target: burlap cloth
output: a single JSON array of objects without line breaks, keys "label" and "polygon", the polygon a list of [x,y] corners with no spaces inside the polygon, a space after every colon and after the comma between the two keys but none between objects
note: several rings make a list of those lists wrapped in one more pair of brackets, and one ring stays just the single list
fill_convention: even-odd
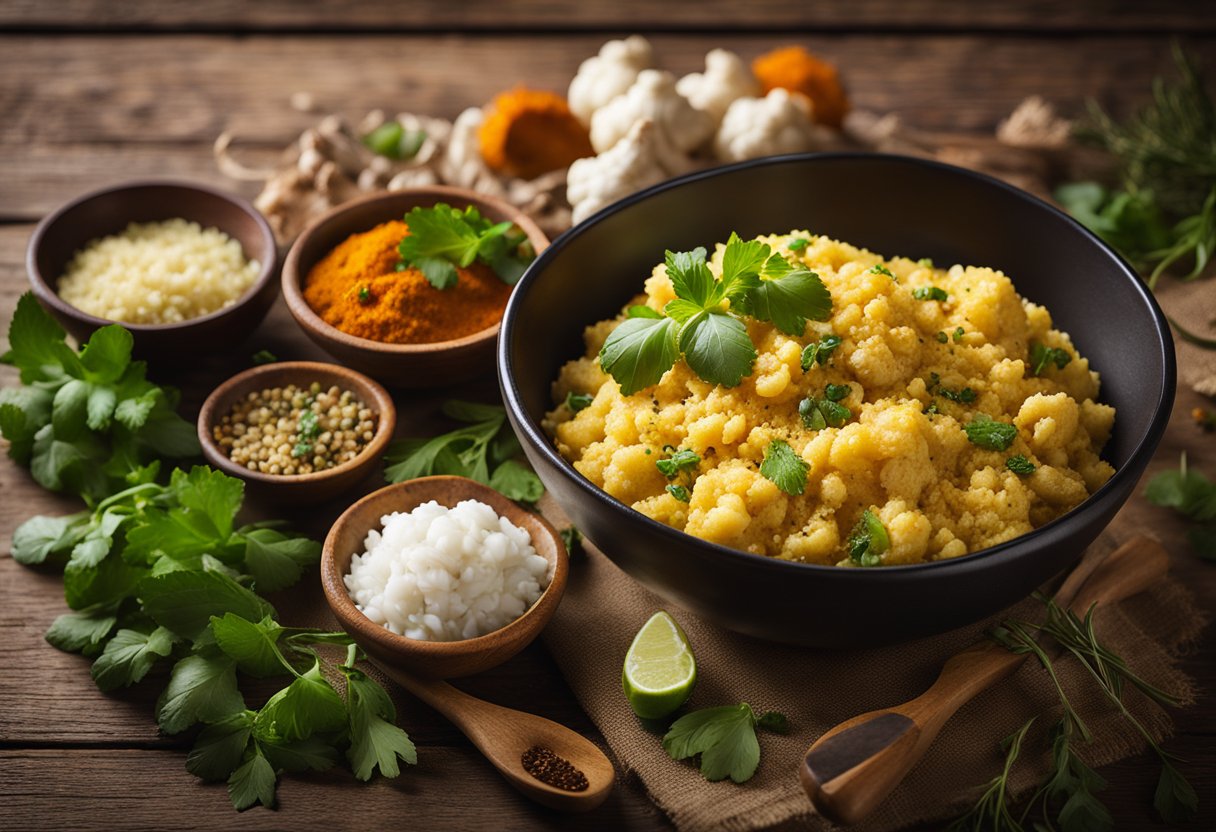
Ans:
[{"label": "burlap cloth", "polygon": [[[605,737],[623,774],[637,776],[653,800],[681,830],[750,830],[777,826],[802,829],[827,829],[833,826],[814,814],[798,782],[797,768],[808,745],[831,726],[859,713],[901,703],[926,689],[948,656],[980,638],[998,620],[1009,615],[1040,621],[1042,605],[1029,599],[980,624],[908,644],[862,651],[824,651],[778,646],[728,632],[656,598],[590,546],[587,557],[573,564],[565,597],[543,638],[578,700]],[[687,633],[698,662],[698,681],[688,707],[696,708],[747,702],[757,710],[778,710],[790,718],[791,732],[786,736],[760,731],[761,761],[755,776],[744,784],[706,782],[692,763],[672,761],[661,748],[660,735],[647,730],[631,711],[620,687],[624,655],[636,631],[658,608],[670,611]],[[976,698],[957,713],[916,768],[881,807],[857,829],[890,830],[920,822],[957,816],[975,801],[979,787],[997,773],[1004,759],[998,744],[1033,715],[1039,716],[1011,781],[1013,794],[1022,794],[1043,779],[1048,769],[1044,736],[1059,713],[1058,698],[1041,667],[1029,660],[1012,676]],[[1188,591],[1168,578],[1141,595],[1103,610],[1095,617],[1101,638],[1147,680],[1188,703],[1193,700],[1192,682],[1174,666],[1177,650],[1203,627]],[[1145,743],[1102,698],[1075,661],[1061,660],[1057,668],[1072,702],[1092,730],[1095,739],[1082,750],[1089,763],[1097,767],[1140,752]],[[1137,692],[1126,697],[1132,710],[1158,739],[1172,733],[1170,716]],[[1113,548],[1133,533],[1117,520],[1090,550]]]}]

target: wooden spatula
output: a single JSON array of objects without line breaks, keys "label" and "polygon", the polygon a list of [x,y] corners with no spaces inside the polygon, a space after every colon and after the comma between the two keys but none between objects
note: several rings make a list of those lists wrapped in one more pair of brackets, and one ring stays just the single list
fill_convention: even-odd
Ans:
[{"label": "wooden spatula", "polygon": [[[976,644],[948,659],[935,683],[921,695],[900,705],[859,715],[831,729],[811,745],[799,768],[800,780],[817,812],[833,821],[846,824],[858,823],[882,802],[923,756],[949,718],[967,701],[1016,670],[1028,656],[1016,654],[987,640]],[[1056,601],[1083,616],[1094,603],[1107,604],[1135,595],[1166,575],[1169,556],[1157,541],[1140,535],[1104,556],[1088,556],[1073,570],[1054,597]]]}]

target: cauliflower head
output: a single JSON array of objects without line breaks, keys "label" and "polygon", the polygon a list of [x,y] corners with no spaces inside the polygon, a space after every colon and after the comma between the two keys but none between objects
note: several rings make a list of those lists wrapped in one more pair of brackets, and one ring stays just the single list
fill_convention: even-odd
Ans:
[{"label": "cauliflower head", "polygon": [[820,132],[811,121],[811,106],[804,97],[792,94],[782,88],[775,88],[762,98],[740,98],[731,103],[723,118],[714,140],[714,151],[717,158],[723,161],[739,161],[771,155],[809,151],[822,144]]},{"label": "cauliflower head", "polygon": [[567,196],[573,208],[572,221],[577,224],[609,204],[634,192],[662,181],[670,175],[659,160],[657,127],[652,120],[643,119],[634,123],[624,138],[607,151],[594,157],[577,160],[570,166],[567,177]]},{"label": "cauliflower head", "polygon": [[675,78],[670,72],[649,69],[641,72],[628,91],[594,113],[591,122],[591,142],[598,154],[607,151],[623,138],[638,120],[649,119],[654,122],[656,131],[671,149],[679,154],[689,154],[706,141],[714,132],[714,120],[710,115],[694,108],[688,101],[676,91]]},{"label": "cauliflower head", "polygon": [[650,68],[653,64],[653,55],[650,43],[643,37],[635,35],[622,40],[613,40],[604,44],[597,55],[583,61],[569,87],[567,98],[571,111],[585,124],[590,124],[593,113],[627,91],[633,84],[642,70]]},{"label": "cauliflower head", "polygon": [[715,49],[707,53],[705,60],[706,68],[704,73],[692,73],[680,78],[675,89],[697,109],[709,113],[716,123],[720,123],[730,105],[739,98],[760,96],[760,84],[746,65],[736,53],[723,49]]}]

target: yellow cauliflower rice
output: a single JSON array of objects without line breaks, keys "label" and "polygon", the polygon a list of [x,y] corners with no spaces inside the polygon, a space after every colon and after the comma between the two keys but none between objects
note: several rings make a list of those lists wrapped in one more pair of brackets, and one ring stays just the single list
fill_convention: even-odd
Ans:
[{"label": "yellow cauliflower rice", "polygon": [[[1075,350],[1067,334],[1053,328],[1047,309],[1020,298],[1008,276],[985,267],[934,268],[928,261],[883,258],[866,250],[803,231],[757,238],[793,262],[817,273],[832,295],[830,320],[808,323],[803,337],[790,337],[770,323],[744,319],[758,356],[751,373],[734,388],[704,382],[679,358],[659,383],[627,397],[598,364],[600,347],[625,315],[587,327],[585,356],[564,365],[553,387],[555,406],[544,422],[558,449],[583,475],[615,498],[656,520],[708,541],[754,553],[809,563],[851,565],[847,538],[868,509],[881,523],[889,539],[875,565],[909,564],[955,557],[1016,538],[1071,510],[1110,478],[1114,469],[1098,456],[1112,429],[1115,409],[1098,402],[1099,376]],[[775,439],[787,442],[806,464],[806,486],[801,495],[788,494],[759,472],[766,450]],[[800,402],[830,389],[850,414],[839,427],[809,428],[799,413]],[[973,443],[964,427],[985,417],[1017,427],[1009,446],[996,451]],[[664,265],[658,265],[636,301],[659,311],[676,296]],[[672,480],[654,464],[679,449],[697,454],[696,465]],[[841,342],[825,361],[802,370],[804,348],[834,334]],[[594,397],[576,413],[567,402],[570,393]],[[720,277],[724,247],[720,244],[708,265]],[[1039,376],[1029,356],[1032,348],[1039,350]]]}]

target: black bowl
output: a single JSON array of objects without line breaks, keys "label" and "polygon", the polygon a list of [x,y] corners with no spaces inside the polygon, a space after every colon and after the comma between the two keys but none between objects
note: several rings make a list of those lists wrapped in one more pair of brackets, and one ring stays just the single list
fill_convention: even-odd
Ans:
[{"label": "black bowl", "polygon": [[[542,481],[578,527],[622,569],[667,600],[732,630],[776,641],[823,647],[851,647],[895,642],[945,631],[1002,610],[1078,559],[1130,495],[1165,430],[1175,393],[1175,358],[1165,317],[1134,271],[1100,240],[1055,208],[1009,185],[967,170],[919,159],[873,154],[821,154],[770,158],[691,175],[651,188],[609,207],[559,238],[538,258],[516,288],[505,313],[499,345],[500,378],[510,419]],[[1117,408],[1115,430],[1103,454],[1117,471],[1095,494],[1066,515],[1008,543],[946,561],[864,570],[802,564],[757,556],[705,542],[649,519],[601,491],[563,459],[540,427],[561,364],[582,354],[583,326],[617,314],[668,249],[684,250],[725,240],[733,230],[745,238],[801,227],[885,254],[995,267],[1010,275],[1022,296],[1044,305],[1102,376],[1101,400]]]}]

